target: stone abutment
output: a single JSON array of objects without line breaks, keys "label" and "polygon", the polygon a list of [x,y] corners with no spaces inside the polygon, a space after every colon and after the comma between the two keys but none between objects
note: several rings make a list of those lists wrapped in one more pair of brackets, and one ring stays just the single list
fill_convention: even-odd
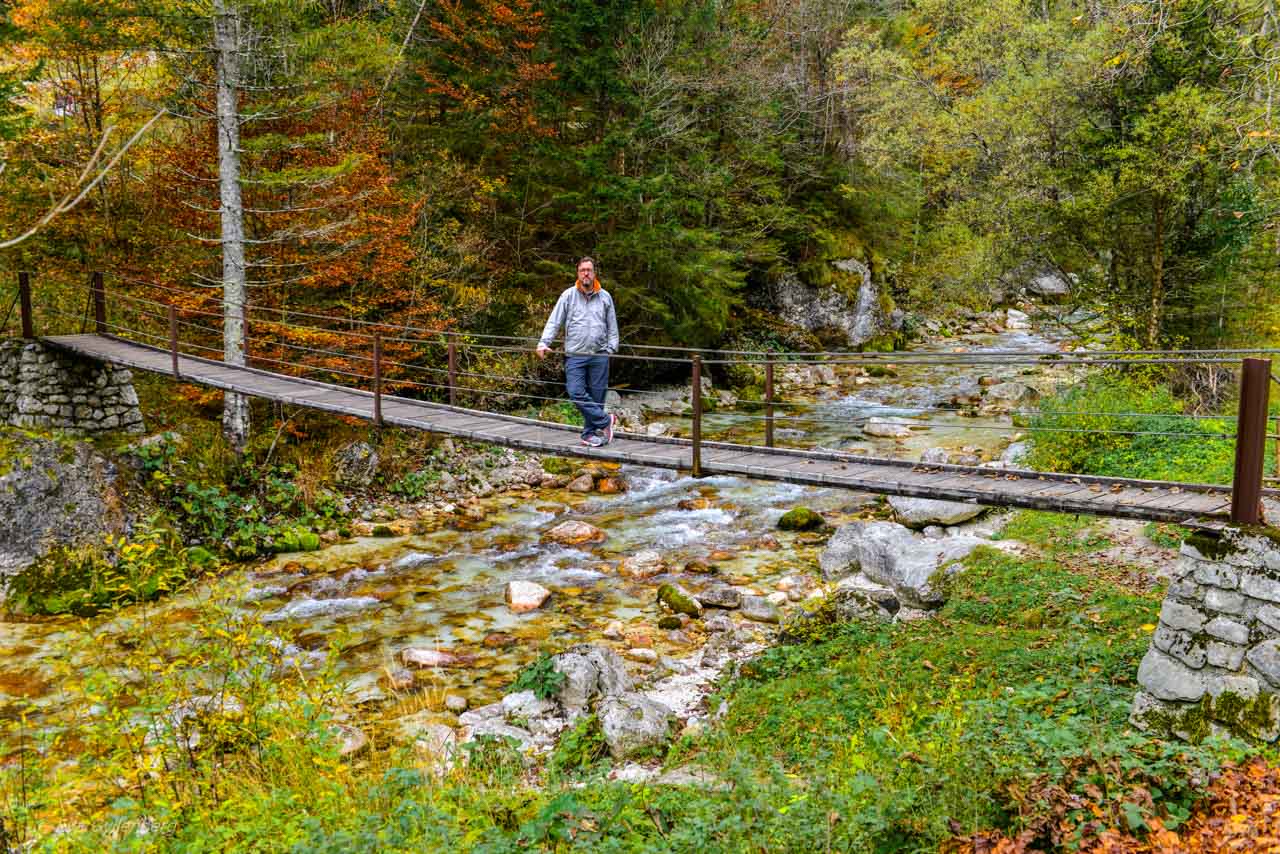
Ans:
[{"label": "stone abutment", "polygon": [[0,340],[0,423],[16,427],[59,430],[78,435],[90,436],[115,431],[138,433],[143,431],[143,421],[130,371],[123,368],[86,359],[33,340]]}]

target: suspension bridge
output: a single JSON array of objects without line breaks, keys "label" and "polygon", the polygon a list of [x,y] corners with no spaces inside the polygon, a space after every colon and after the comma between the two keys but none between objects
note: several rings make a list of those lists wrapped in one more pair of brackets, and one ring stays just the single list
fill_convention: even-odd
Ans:
[{"label": "suspension bridge", "polygon": [[[221,309],[194,304],[192,291],[122,277],[122,285],[134,282],[133,292],[106,288],[103,275],[94,274],[82,309],[53,306],[33,309],[29,276],[20,273],[17,295],[22,338],[36,338],[38,325],[55,327],[59,333],[39,336],[45,343],[85,358],[169,376],[178,381],[397,427],[416,429],[535,452],[691,472],[694,476],[727,475],[902,496],[1217,527],[1262,522],[1263,497],[1280,496],[1280,490],[1264,488],[1263,467],[1267,434],[1270,359],[1244,358],[1261,351],[996,351],[938,354],[800,353],[688,350],[639,344],[614,357],[687,370],[690,383],[689,436],[650,436],[619,432],[613,442],[597,449],[580,444],[576,427],[458,403],[461,398],[533,403],[565,400],[529,389],[560,385],[557,381],[529,376],[501,377],[477,363],[469,371],[460,363],[463,354],[482,351],[490,357],[530,352],[536,339],[475,335],[337,317],[305,311],[241,307],[248,327],[246,364],[232,364],[221,358]],[[1241,388],[1236,416],[1211,416],[1234,426],[1234,431],[1205,439],[1235,440],[1235,476],[1231,485],[1148,480],[953,464],[935,464],[835,450],[777,446],[774,424],[805,419],[775,412],[788,404],[775,394],[775,369],[792,364],[900,364],[911,361],[982,366],[1021,364],[1093,367],[1118,366],[1239,365]],[[707,438],[701,377],[711,365],[752,367],[764,374],[764,398],[739,417],[757,420],[764,429],[761,445]],[[1180,435],[1171,433],[1064,427],[1059,432],[1113,432],[1134,435]],[[410,379],[416,373],[430,381]]]}]

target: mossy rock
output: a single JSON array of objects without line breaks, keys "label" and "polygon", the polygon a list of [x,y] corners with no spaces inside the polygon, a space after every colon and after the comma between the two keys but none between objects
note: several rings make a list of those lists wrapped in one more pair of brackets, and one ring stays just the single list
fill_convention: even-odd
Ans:
[{"label": "mossy rock", "polygon": [[667,583],[660,586],[657,593],[658,602],[664,605],[674,613],[697,617],[701,615],[701,605],[688,592],[675,585]]},{"label": "mossy rock", "polygon": [[863,352],[892,352],[898,349],[901,342],[897,333],[886,332],[874,337],[860,345],[858,349]]},{"label": "mossy rock", "polygon": [[573,473],[574,469],[574,463],[566,458],[558,457],[544,457],[541,461],[542,469],[549,474],[556,475],[569,475]]},{"label": "mossy rock", "polygon": [[659,619],[657,624],[659,629],[668,630],[677,630],[681,628],[682,623],[679,617],[674,615],[668,615]]},{"label": "mossy rock", "polygon": [[825,526],[825,519],[819,514],[806,507],[798,506],[788,511],[778,520],[777,527],[782,530],[793,531],[811,531],[819,529]]},{"label": "mossy rock", "polygon": [[385,525],[376,525],[372,530],[371,537],[387,538],[395,536],[395,532],[389,527]]},{"label": "mossy rock", "polygon": [[873,378],[896,378],[898,375],[896,371],[888,367],[877,365],[871,365],[865,368],[866,374]]}]

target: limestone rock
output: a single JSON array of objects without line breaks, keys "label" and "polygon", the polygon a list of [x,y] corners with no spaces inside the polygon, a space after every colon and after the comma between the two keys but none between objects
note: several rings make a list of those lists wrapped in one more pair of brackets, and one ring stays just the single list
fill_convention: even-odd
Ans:
[{"label": "limestone rock", "polygon": [[911,422],[906,419],[895,417],[870,417],[863,427],[863,434],[879,438],[904,438],[912,435]]},{"label": "limestone rock", "polygon": [[543,534],[542,538],[543,542],[550,542],[565,545],[579,545],[589,543],[599,543],[604,541],[607,535],[604,531],[588,523],[575,520],[569,520],[561,523]]},{"label": "limestone rock", "polygon": [[1003,382],[986,389],[986,400],[987,404],[996,403],[1011,406],[1034,402],[1039,398],[1039,394],[1031,387],[1021,383],[1011,382]]},{"label": "limestone rock", "polygon": [[572,716],[585,711],[591,701],[597,697],[605,697],[631,690],[631,682],[622,660],[615,651],[607,647],[588,644],[580,644],[554,656],[552,667],[566,677],[556,694],[556,699],[564,710]]},{"label": "limestone rock", "polygon": [[659,602],[675,613],[696,617],[701,616],[702,607],[694,596],[680,586],[672,584],[663,584],[658,588],[657,597]]},{"label": "limestone rock", "polygon": [[763,596],[743,595],[741,599],[740,613],[747,619],[765,623],[779,623],[781,619],[781,613],[777,605]]},{"label": "limestone rock", "polygon": [[669,741],[673,715],[667,706],[640,693],[627,692],[607,696],[600,702],[597,712],[605,740],[612,756],[617,759],[623,759],[644,751],[662,746]]},{"label": "limestone rock", "polygon": [[981,505],[959,502],[899,496],[890,496],[888,502],[893,510],[898,521],[910,528],[920,529],[930,525],[950,526],[975,518],[984,513],[988,509]]},{"label": "limestone rock", "polygon": [[339,450],[336,454],[334,460],[336,480],[345,485],[364,488],[370,485],[377,473],[380,461],[378,454],[372,446],[364,442],[352,442]]},{"label": "limestone rock", "polygon": [[594,487],[594,480],[591,475],[585,473],[570,480],[566,487],[569,491],[583,493],[588,493],[592,491]]},{"label": "limestone rock", "polygon": [[505,592],[505,600],[508,606],[513,612],[522,613],[538,609],[551,594],[551,591],[539,584],[529,581],[515,580],[508,582]]},{"label": "limestone rock", "polygon": [[828,543],[818,562],[826,579],[839,579],[860,571],[873,582],[891,588],[904,606],[927,609],[939,607],[945,600],[944,592],[934,584],[938,571],[962,559],[983,542],[975,537],[962,535],[936,539],[917,538],[904,526],[892,522],[873,521],[851,523],[840,528]]},{"label": "limestone rock", "polygon": [[718,585],[701,590],[697,595],[698,601],[705,607],[725,609],[737,609],[741,607],[742,601],[742,593],[735,588],[725,585]]},{"label": "limestone rock", "polygon": [[1150,648],[1139,666],[1138,682],[1145,690],[1158,699],[1169,701],[1198,701],[1207,691],[1207,682],[1203,675],[1154,648]]},{"label": "limestone rock", "polygon": [[818,529],[825,525],[825,521],[821,515],[806,507],[799,506],[793,508],[782,515],[778,520],[777,527],[782,530],[797,531],[810,531]]},{"label": "limestone rock", "polygon": [[451,653],[441,650],[426,648],[406,648],[401,651],[400,656],[401,662],[407,666],[420,668],[435,667],[450,667],[458,665],[460,661],[459,657]]},{"label": "limestone rock", "polygon": [[645,579],[661,574],[667,570],[666,564],[660,552],[648,548],[625,558],[620,562],[618,570],[620,574],[630,578]]},{"label": "limestone rock", "polygon": [[30,565],[56,545],[70,546],[102,543],[105,536],[125,534],[149,512],[140,497],[123,490],[116,465],[86,441],[42,438],[15,430],[0,428],[0,577]]},{"label": "limestone rock", "polygon": [[339,756],[345,758],[355,756],[363,752],[369,745],[368,738],[361,729],[349,725],[339,724],[336,728],[340,739]]}]

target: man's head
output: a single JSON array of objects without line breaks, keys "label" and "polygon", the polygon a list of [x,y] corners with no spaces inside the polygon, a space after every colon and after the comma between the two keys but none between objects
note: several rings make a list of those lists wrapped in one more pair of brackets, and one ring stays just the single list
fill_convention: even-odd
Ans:
[{"label": "man's head", "polygon": [[584,290],[590,290],[595,280],[594,262],[591,257],[583,257],[579,262],[577,268],[577,280]]}]

